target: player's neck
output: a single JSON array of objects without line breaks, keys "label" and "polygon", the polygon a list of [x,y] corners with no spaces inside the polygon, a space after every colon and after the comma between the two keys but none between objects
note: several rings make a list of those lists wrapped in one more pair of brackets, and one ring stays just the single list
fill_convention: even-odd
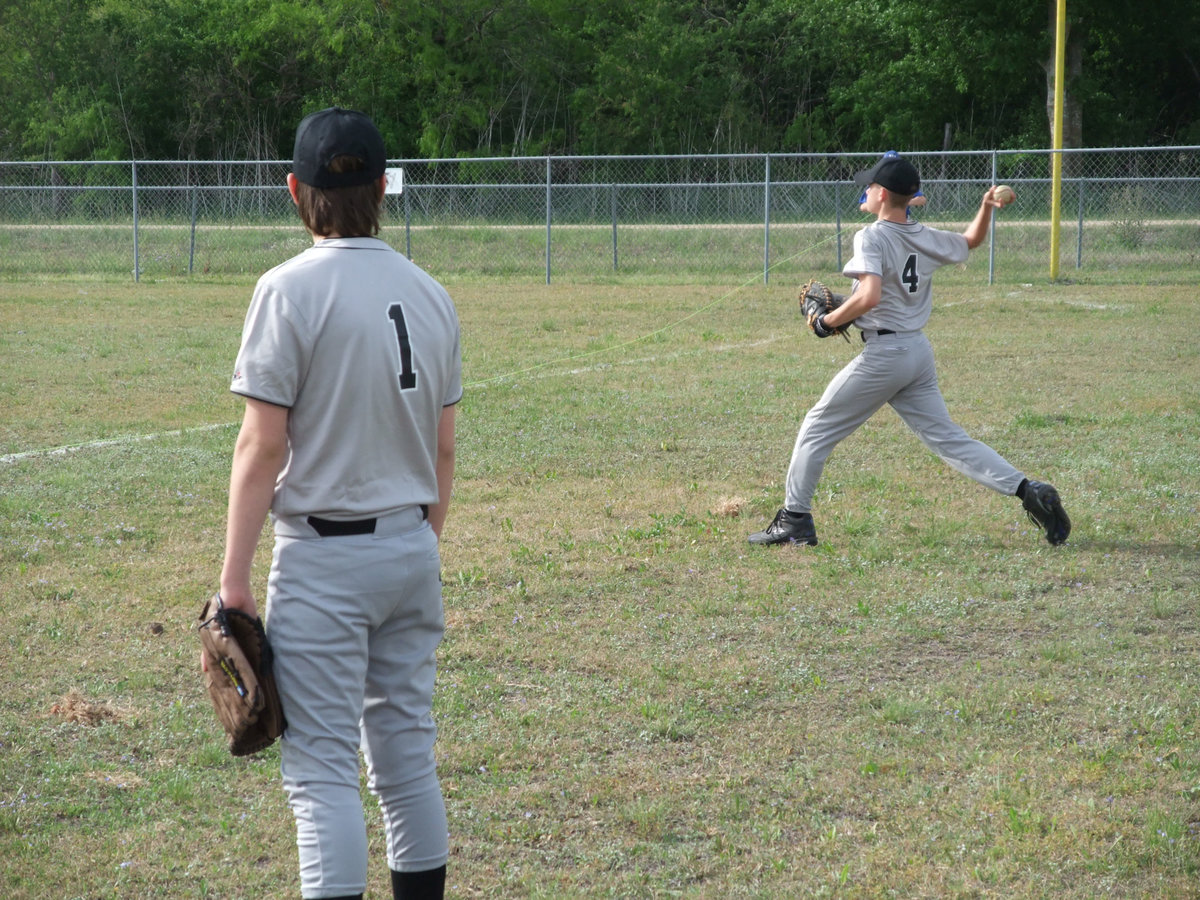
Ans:
[{"label": "player's neck", "polygon": [[877,221],[887,221],[905,224],[908,222],[907,212],[905,207],[889,207],[880,210],[877,216]]}]

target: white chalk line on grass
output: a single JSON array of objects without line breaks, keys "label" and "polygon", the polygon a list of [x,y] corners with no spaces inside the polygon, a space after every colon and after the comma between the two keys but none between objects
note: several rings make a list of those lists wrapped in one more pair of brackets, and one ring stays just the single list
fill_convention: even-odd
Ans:
[{"label": "white chalk line on grass", "polygon": [[[568,356],[539,363],[526,368],[464,385],[464,388],[475,390],[521,376],[553,377],[556,373],[546,370],[553,366],[604,353],[609,353],[648,340],[682,324],[719,305],[758,279],[758,273],[705,305],[654,331],[615,345],[584,353],[574,357]],[[235,427],[238,423],[221,423],[149,434],[98,440],[60,447],[28,451],[0,456],[0,464],[9,464],[35,458],[62,456],[87,450],[152,441],[193,432],[203,432],[226,428]],[[759,346],[776,341],[778,337],[773,337],[740,344],[725,345],[707,350],[696,350],[691,353],[724,351]],[[839,235],[835,234],[801,249],[769,267],[773,269],[835,239]],[[617,365],[610,363],[570,369],[563,373],[569,375],[582,374]],[[632,365],[658,361],[660,357],[652,356],[617,364]],[[684,355],[683,351],[667,359]]]},{"label": "white chalk line on grass", "polygon": [[[154,433],[95,440],[57,447],[27,451],[0,456],[0,464],[10,464],[37,458],[63,457],[78,452],[150,442],[195,433],[202,433],[237,427],[238,422],[205,425]],[[556,372],[547,371],[535,373],[538,378],[581,375],[614,367],[654,363],[700,353],[733,351],[763,346],[779,340],[781,336],[773,336],[764,339],[681,352],[662,356],[651,356],[611,363],[603,363]],[[500,382],[494,378],[465,386],[470,389],[479,390]]]},{"label": "white chalk line on grass", "polygon": [[154,441],[170,437],[180,437],[186,434],[207,432],[236,426],[237,423],[219,423],[141,435],[131,435],[107,439],[102,439],[58,447],[34,450],[0,456],[0,463],[7,464],[37,458],[63,456],[82,451]]},{"label": "white chalk line on grass", "polygon": [[994,294],[990,296],[972,296],[961,300],[935,304],[937,308],[949,308],[957,306],[989,303],[1015,299],[1026,302],[1049,304],[1062,304],[1089,310],[1127,312],[1133,307],[1129,304],[1119,303],[1103,303],[1076,297],[1049,296],[1033,292],[1034,283],[1021,283],[1017,289],[1010,290],[1002,294]]},{"label": "white chalk line on grass", "polygon": [[1032,296],[1019,291],[1013,291],[1002,296],[990,297],[975,297],[938,304],[937,308],[951,308],[956,306],[980,304],[1011,299],[1019,299],[1025,302],[1052,304],[1061,304],[1090,310],[1103,311],[1117,311],[1124,312],[1129,310],[1131,306],[1127,304],[1107,304],[1070,298]]},{"label": "white chalk line on grass", "polygon": [[[580,375],[605,370],[619,366],[627,366],[661,362],[704,353],[721,352],[754,348],[772,343],[780,339],[780,335],[734,344],[725,344],[707,348],[700,348],[688,351],[681,351],[663,356],[659,355],[650,356],[610,363],[597,363],[592,365],[564,370],[560,372],[548,371],[535,373],[533,377],[541,378],[554,377],[561,375]],[[497,379],[490,379],[466,387],[483,388],[493,383],[497,383]]]},{"label": "white chalk line on grass", "polygon": [[[474,387],[494,381],[504,381],[509,379],[528,375],[547,368],[603,353],[610,353],[657,337],[715,308],[745,288],[757,282],[760,276],[756,273],[708,303],[657,329],[617,344],[574,355],[569,355],[549,360],[507,373],[501,374],[469,386]],[[799,257],[808,252],[834,240],[841,234],[841,230],[806,247],[768,267],[769,271]]]}]

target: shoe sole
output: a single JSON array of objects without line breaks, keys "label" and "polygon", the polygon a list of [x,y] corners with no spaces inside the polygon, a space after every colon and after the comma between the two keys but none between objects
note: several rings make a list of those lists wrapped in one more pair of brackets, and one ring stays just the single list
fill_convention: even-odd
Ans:
[{"label": "shoe sole", "polygon": [[817,540],[815,537],[810,539],[798,539],[790,536],[772,537],[760,540],[755,540],[752,535],[748,540],[749,543],[756,546],[769,546],[790,543],[811,546],[817,546]]}]

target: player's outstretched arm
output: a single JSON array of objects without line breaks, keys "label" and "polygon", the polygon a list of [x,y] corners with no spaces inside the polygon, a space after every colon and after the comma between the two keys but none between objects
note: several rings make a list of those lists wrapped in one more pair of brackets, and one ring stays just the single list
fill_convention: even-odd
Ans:
[{"label": "player's outstretched arm", "polygon": [[982,244],[986,237],[991,221],[993,209],[998,208],[1004,205],[995,197],[996,186],[991,186],[985,191],[978,211],[974,219],[964,232],[969,248],[974,249]]}]

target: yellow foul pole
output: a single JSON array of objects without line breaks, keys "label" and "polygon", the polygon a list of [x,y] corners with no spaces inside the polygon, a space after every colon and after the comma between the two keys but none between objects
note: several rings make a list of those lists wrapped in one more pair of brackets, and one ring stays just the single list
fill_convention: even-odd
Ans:
[{"label": "yellow foul pole", "polygon": [[1052,281],[1058,279],[1059,259],[1060,218],[1062,190],[1063,109],[1065,84],[1066,0],[1057,0],[1053,126],[1052,179],[1050,254],[1050,277]]}]

